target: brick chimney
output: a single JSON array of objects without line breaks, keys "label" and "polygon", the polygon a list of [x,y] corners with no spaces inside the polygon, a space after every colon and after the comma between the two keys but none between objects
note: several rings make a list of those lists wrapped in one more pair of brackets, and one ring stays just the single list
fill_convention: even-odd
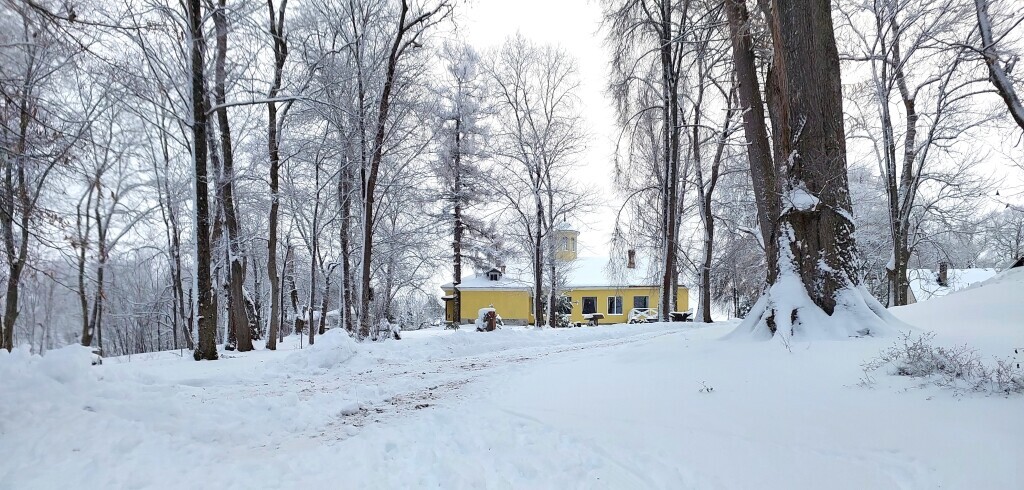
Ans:
[{"label": "brick chimney", "polygon": [[945,261],[941,261],[939,264],[939,269],[937,282],[939,286],[948,287],[948,263]]},{"label": "brick chimney", "polygon": [[633,249],[629,249],[627,253],[627,268],[632,269],[636,269],[636,260],[635,262],[636,251]]}]

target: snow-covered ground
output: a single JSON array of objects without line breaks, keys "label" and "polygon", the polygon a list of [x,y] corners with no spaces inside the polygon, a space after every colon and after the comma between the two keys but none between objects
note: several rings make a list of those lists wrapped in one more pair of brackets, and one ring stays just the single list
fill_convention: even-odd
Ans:
[{"label": "snow-covered ground", "polygon": [[[292,336],[280,352],[259,351],[203,364],[167,352],[88,367],[89,353],[65,348],[39,359],[22,351],[0,356],[0,488],[24,488],[694,488],[1007,489],[1024,487],[1024,397],[952,392],[905,378],[879,376],[872,387],[861,386],[862,364],[894,341],[890,339],[790,343],[721,340],[735,323],[627,325],[540,331],[511,327],[492,333],[434,330],[407,332],[402,341],[356,344],[340,333],[330,333],[298,351]],[[969,343],[988,356],[1012,357],[1014,347],[1024,347],[1024,271],[1000,276],[982,286],[894,311],[902,320],[937,332],[940,343]]]}]

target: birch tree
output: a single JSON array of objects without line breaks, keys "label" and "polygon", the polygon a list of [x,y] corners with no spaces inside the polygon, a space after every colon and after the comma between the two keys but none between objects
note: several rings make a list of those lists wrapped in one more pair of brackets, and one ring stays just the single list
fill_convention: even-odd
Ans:
[{"label": "birch tree", "polygon": [[[684,125],[681,120],[680,93],[682,85],[684,54],[683,46],[689,41],[690,0],[626,0],[604,2],[605,27],[612,52],[612,76],[609,84],[624,137],[633,151],[628,152],[627,170],[617,172],[627,184],[627,202],[638,197],[655,203],[661,214],[652,234],[659,251],[660,297],[659,315],[665,322],[676,307],[675,302],[679,271],[679,230],[684,204],[685,177],[681,154]],[[656,185],[641,177],[639,182],[629,186],[629,176],[644,176],[655,175]],[[639,157],[653,164],[652,172],[648,175],[642,164],[638,165],[634,157]],[[639,219],[642,224],[649,205],[641,203],[637,205]]]}]

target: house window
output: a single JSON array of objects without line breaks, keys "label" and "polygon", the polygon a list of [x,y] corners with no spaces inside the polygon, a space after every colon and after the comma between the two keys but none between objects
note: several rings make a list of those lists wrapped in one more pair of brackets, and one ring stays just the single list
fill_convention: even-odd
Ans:
[{"label": "house window", "polygon": [[622,315],[622,303],[623,299],[622,296],[609,296],[608,299],[608,307],[607,311],[609,315]]},{"label": "house window", "polygon": [[561,241],[562,250],[564,251],[568,251],[569,250],[569,246],[568,239],[564,237],[563,237]]},{"label": "house window", "polygon": [[492,272],[488,273],[488,275],[489,280],[494,281],[495,281],[499,280],[500,276],[501,275],[497,272]]},{"label": "house window", "polygon": [[649,308],[649,296],[635,296],[633,299],[633,308],[644,309]]},{"label": "house window", "polygon": [[576,251],[576,239],[574,238],[570,238],[569,240],[570,246],[570,250],[574,252]]},{"label": "house window", "polygon": [[597,308],[596,307],[597,301],[597,297],[582,297],[582,314],[589,314],[596,313]]}]

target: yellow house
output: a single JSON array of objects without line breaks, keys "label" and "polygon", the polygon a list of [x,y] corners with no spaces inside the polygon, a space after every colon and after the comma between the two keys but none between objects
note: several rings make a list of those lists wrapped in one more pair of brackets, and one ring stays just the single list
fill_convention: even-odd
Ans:
[{"label": "yellow house", "polygon": [[[556,251],[555,255],[562,278],[560,295],[567,299],[566,304],[571,305],[570,322],[583,324],[594,314],[601,314],[600,323],[621,323],[657,316],[660,287],[650,277],[650,270],[645,261],[638,259],[632,250],[624,257],[577,257],[579,232],[563,224],[555,233]],[[530,270],[500,266],[463,280],[458,286],[461,293],[461,318],[464,323],[472,323],[481,308],[493,307],[507,324],[533,324],[532,304],[533,290]],[[446,320],[453,321],[454,285],[450,283],[442,286],[446,308]],[[688,305],[688,289],[680,286],[677,290],[677,304]],[[687,310],[684,306],[676,310]]]}]

